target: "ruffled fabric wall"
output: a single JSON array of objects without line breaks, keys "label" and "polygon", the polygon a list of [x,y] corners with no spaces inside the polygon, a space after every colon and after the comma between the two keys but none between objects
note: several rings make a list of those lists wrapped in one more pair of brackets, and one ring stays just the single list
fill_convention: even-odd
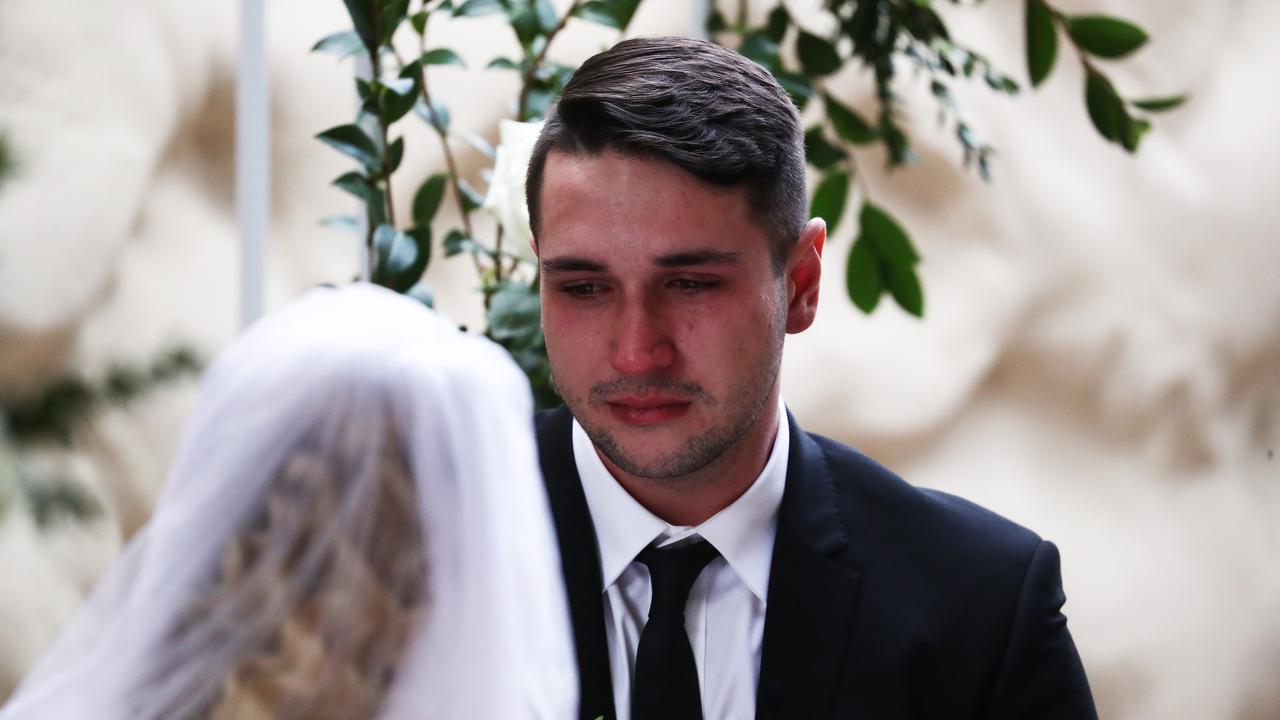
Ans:
[{"label": "ruffled fabric wall", "polygon": [[[1259,718],[1280,716],[1280,316],[1280,205],[1270,198],[1280,160],[1269,69],[1280,65],[1280,49],[1271,38],[1280,9],[1268,0],[1071,1],[1063,7],[1131,17],[1152,32],[1152,46],[1111,72],[1128,95],[1191,93],[1189,105],[1160,119],[1135,159],[1096,138],[1083,109],[1079,71],[1066,58],[1044,88],[1011,100],[974,88],[960,95],[976,125],[999,149],[991,185],[960,169],[955,141],[935,123],[926,81],[905,81],[922,158],[914,168],[887,176],[872,152],[860,162],[875,198],[905,222],[922,250],[927,316],[920,322],[887,305],[864,317],[843,296],[843,266],[854,232],[849,220],[827,244],[824,298],[816,327],[788,341],[783,394],[805,426],[860,446],[913,481],[965,495],[1034,528],[1062,546],[1070,621],[1106,718]],[[235,4],[147,0],[11,2],[0,2],[0,121],[17,166],[0,188],[0,394],[19,396],[66,372],[94,373],[115,361],[142,362],[176,341],[209,357],[235,333],[238,259],[232,188]],[[72,452],[49,448],[26,457],[77,478],[105,507],[96,521],[40,527],[11,503],[0,519],[0,689],[7,693],[51,639],[128,536],[146,520],[193,396],[188,382],[101,417]],[[328,185],[346,163],[310,136],[351,116],[350,66],[306,52],[316,39],[345,25],[341,2],[274,0],[268,7],[274,174],[268,292],[274,305],[319,282],[349,280],[359,259],[355,240],[316,221],[353,208],[348,198]],[[432,83],[453,110],[453,123],[494,139],[516,89],[510,73],[437,71]],[[1021,69],[1021,3],[1008,1],[946,11],[954,33],[1010,71]],[[428,273],[442,308],[460,322],[478,322],[469,265],[439,258]],[[475,19],[436,29],[475,69],[508,48],[499,21]],[[438,147],[424,130],[410,135],[399,201],[407,204],[417,180],[442,167]],[[650,0],[642,6],[631,33],[688,32],[692,4]],[[615,39],[611,32],[583,24],[557,39],[553,52],[574,63]],[[865,79],[853,72],[837,81],[848,99],[866,98]],[[788,2],[801,23],[818,0]],[[482,158],[464,154],[468,174],[478,177]]]}]

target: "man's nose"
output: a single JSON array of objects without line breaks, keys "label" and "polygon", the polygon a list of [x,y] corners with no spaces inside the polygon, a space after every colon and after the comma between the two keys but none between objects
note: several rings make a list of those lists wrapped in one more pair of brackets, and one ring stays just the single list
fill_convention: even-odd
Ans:
[{"label": "man's nose", "polygon": [[616,322],[610,360],[614,369],[623,375],[644,375],[667,369],[675,362],[675,347],[666,322],[657,311],[641,298],[626,302]]}]

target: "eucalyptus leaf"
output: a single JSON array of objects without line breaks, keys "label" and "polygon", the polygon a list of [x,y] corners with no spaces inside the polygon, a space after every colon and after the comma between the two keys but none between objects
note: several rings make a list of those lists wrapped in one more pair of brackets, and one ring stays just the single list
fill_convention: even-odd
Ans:
[{"label": "eucalyptus leaf", "polygon": [[880,276],[880,263],[871,242],[860,236],[855,242],[847,259],[846,272],[846,291],[851,301],[863,312],[869,314],[873,312],[877,306],[883,291],[883,286]]},{"label": "eucalyptus leaf", "polygon": [[461,192],[463,200],[463,204],[467,212],[469,212],[481,206],[485,197],[475,190],[466,179],[458,179],[458,188]]},{"label": "eucalyptus leaf", "polygon": [[841,65],[841,60],[833,43],[819,36],[801,30],[796,41],[796,49],[802,67],[806,73],[815,76],[823,76],[831,74],[840,69]]},{"label": "eucalyptus leaf", "polygon": [[335,149],[356,159],[369,169],[376,172],[381,170],[381,162],[379,156],[379,151],[373,140],[357,125],[348,124],[331,128],[320,133],[315,137]]},{"label": "eucalyptus leaf", "polygon": [[421,70],[416,63],[412,63],[402,71],[402,75],[412,73],[408,78],[404,76],[385,82],[379,96],[379,110],[383,123],[389,126],[412,110],[419,98],[419,88],[417,74]]},{"label": "eucalyptus leaf", "polygon": [[873,142],[877,136],[877,132],[858,114],[828,94],[824,94],[824,102],[828,116],[838,135],[847,141],[856,145],[864,145]]},{"label": "eucalyptus leaf", "polygon": [[421,185],[415,194],[412,206],[412,215],[415,226],[430,226],[442,203],[447,185],[448,177],[447,173],[437,173],[427,178]]},{"label": "eucalyptus leaf", "polygon": [[442,244],[445,252],[445,257],[450,257],[455,256],[464,252],[473,252],[488,253],[485,248],[461,231],[462,230],[454,229],[448,232]]},{"label": "eucalyptus leaf", "polygon": [[820,217],[826,222],[828,234],[834,233],[843,215],[848,195],[850,179],[849,172],[839,171],[826,175],[819,183],[811,200],[810,213],[811,217]]},{"label": "eucalyptus leaf", "polygon": [[1174,109],[1182,105],[1187,99],[1185,95],[1179,95],[1169,97],[1151,98],[1134,101],[1133,105],[1141,109],[1151,112],[1162,112]]},{"label": "eucalyptus leaf", "polygon": [[1117,18],[1100,15],[1083,15],[1068,18],[1067,29],[1072,38],[1079,47],[1086,52],[1107,59],[1117,59],[1125,57],[1143,46],[1149,39],[1148,34],[1141,28],[1134,24]]},{"label": "eucalyptus leaf", "polygon": [[437,48],[425,52],[421,57],[421,63],[424,65],[454,65],[465,69],[466,65],[462,58],[454,51],[448,48]]},{"label": "eucalyptus leaf", "polygon": [[491,298],[488,316],[490,334],[494,340],[502,343],[513,342],[526,345],[538,342],[540,335],[541,310],[538,293],[525,283],[508,283],[500,284]]},{"label": "eucalyptus leaf", "polygon": [[486,69],[500,69],[517,70],[518,68],[517,64],[509,58],[501,57],[496,57],[486,65]]}]

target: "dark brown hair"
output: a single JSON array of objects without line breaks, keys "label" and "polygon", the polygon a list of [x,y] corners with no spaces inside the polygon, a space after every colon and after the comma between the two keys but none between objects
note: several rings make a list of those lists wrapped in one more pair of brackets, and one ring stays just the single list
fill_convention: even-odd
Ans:
[{"label": "dark brown hair", "polygon": [[668,161],[712,186],[745,189],[750,208],[769,237],[775,269],[780,271],[807,218],[803,136],[797,111],[789,96],[766,69],[737,53],[706,41],[681,37],[646,37],[627,40],[588,59],[569,81],[556,107],[551,111],[532,154],[527,179],[529,218],[536,238],[539,231],[541,190],[547,156],[552,150],[578,155],[596,155],[610,149],[629,154]]}]

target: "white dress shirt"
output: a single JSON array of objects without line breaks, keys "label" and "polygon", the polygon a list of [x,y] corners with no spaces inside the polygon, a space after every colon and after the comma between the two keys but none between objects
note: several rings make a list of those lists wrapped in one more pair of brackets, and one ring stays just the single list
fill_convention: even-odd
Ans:
[{"label": "white dress shirt", "polygon": [[572,430],[574,456],[594,525],[601,558],[606,632],[617,719],[628,720],[636,651],[650,605],[651,591],[648,568],[634,559],[648,545],[666,546],[701,536],[721,553],[703,571],[692,587],[686,609],[686,626],[698,673],[704,718],[754,718],[771,560],[789,453],[789,429],[783,404],[779,400],[779,426],[770,457],[752,486],[736,501],[696,527],[671,526],[642,507],[609,473],[585,432],[575,419]]}]

